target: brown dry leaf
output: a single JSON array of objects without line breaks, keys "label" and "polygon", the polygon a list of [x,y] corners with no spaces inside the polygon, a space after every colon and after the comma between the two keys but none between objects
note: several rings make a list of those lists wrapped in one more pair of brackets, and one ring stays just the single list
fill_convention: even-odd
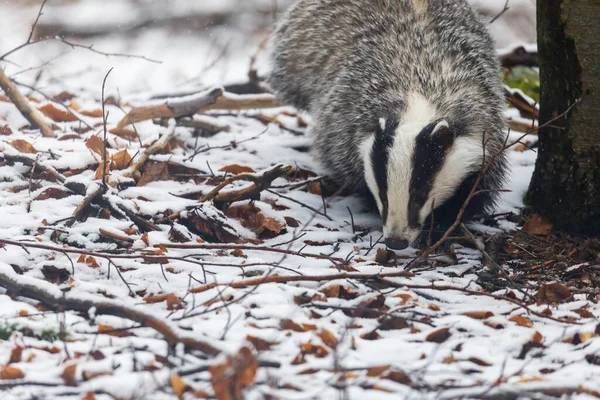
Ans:
[{"label": "brown dry leaf", "polygon": [[93,392],[88,392],[87,391],[81,399],[82,400],[96,400],[96,398]]},{"label": "brown dry leaf", "polygon": [[489,311],[472,311],[474,312],[469,312],[463,313],[463,315],[477,320],[484,320],[490,318],[494,316],[494,313]]},{"label": "brown dry leaf", "polygon": [[133,334],[125,330],[116,330],[113,326],[101,324],[99,324],[97,330],[98,334],[105,334],[110,336],[119,337],[126,337],[133,336]]},{"label": "brown dry leaf", "polygon": [[444,364],[452,364],[456,362],[456,360],[453,354],[451,354],[451,355],[445,358],[442,362]]},{"label": "brown dry leaf", "polygon": [[540,344],[544,341],[544,337],[543,336],[540,332],[536,331],[532,337],[530,341],[534,343]]},{"label": "brown dry leaf", "polygon": [[509,317],[509,321],[516,323],[516,324],[524,327],[528,327],[529,328],[534,326],[533,321],[532,321],[528,318],[521,316],[514,316],[510,318]]},{"label": "brown dry leaf", "polygon": [[104,164],[104,162],[101,162],[95,172],[95,180],[99,180],[103,179],[103,172],[105,176],[109,175],[111,168],[111,163]]},{"label": "brown dry leaf", "polygon": [[[86,264],[91,268],[97,269],[101,267],[93,256],[88,256],[86,259],[84,256],[84,261],[82,262]],[[80,258],[81,260],[81,257]]]},{"label": "brown dry leaf", "polygon": [[540,289],[537,296],[537,300],[538,304],[554,304],[561,303],[571,298],[571,293],[568,287],[563,284],[558,282],[553,282],[555,283],[543,284]]},{"label": "brown dry leaf", "polygon": [[81,115],[93,118],[102,118],[103,116],[102,110],[101,109],[89,110],[84,110],[78,109],[80,110],[77,110],[80,115],[81,113]]},{"label": "brown dry leaf", "polygon": [[99,136],[93,135],[86,141],[86,147],[94,153],[102,157],[102,156],[104,149],[104,142]]},{"label": "brown dry leaf", "polygon": [[381,377],[384,379],[391,380],[397,383],[404,385],[409,385],[413,382],[412,381],[408,375],[405,372],[401,371],[390,371]]},{"label": "brown dry leaf", "polygon": [[63,372],[61,375],[61,377],[66,386],[77,386],[77,379],[76,374],[77,368],[77,364],[73,363],[69,365],[68,365],[64,368]]},{"label": "brown dry leaf", "polygon": [[177,373],[173,372],[171,375],[171,385],[173,389],[176,396],[180,399],[182,399],[185,392],[191,388],[185,382]]},{"label": "brown dry leaf", "polygon": [[18,150],[19,152],[27,154],[35,154],[38,152],[28,141],[21,139],[17,139],[10,142],[11,146]]},{"label": "brown dry leaf", "polygon": [[172,311],[174,310],[178,310],[183,308],[183,302],[181,298],[177,296],[173,293],[169,293],[166,298],[167,310]]},{"label": "brown dry leaf", "polygon": [[357,293],[343,286],[339,285],[331,285],[321,289],[320,290],[326,297],[331,298],[339,298],[349,300],[355,299],[358,295]]},{"label": "brown dry leaf", "polygon": [[336,349],[338,345],[338,340],[333,333],[325,329],[321,329],[317,334],[321,339],[325,345],[332,349]]},{"label": "brown dry leaf", "polygon": [[116,129],[112,129],[108,132],[110,133],[120,137],[126,140],[132,141],[138,138],[138,134],[133,130],[127,129],[118,130]]},{"label": "brown dry leaf", "polygon": [[384,373],[390,369],[390,366],[376,366],[368,369],[366,375],[369,377],[379,377]]},{"label": "brown dry leaf", "polygon": [[11,135],[13,133],[9,126],[7,125],[0,125],[0,135],[5,136]]},{"label": "brown dry leaf", "polygon": [[264,238],[271,238],[275,237],[281,233],[285,227],[281,222],[274,218],[266,216],[262,213],[260,208],[257,207],[251,202],[237,206],[229,207],[224,214],[229,217],[239,220],[242,225]]},{"label": "brown dry leaf", "polygon": [[426,341],[428,342],[439,343],[443,343],[451,337],[451,334],[449,328],[445,328],[437,330],[431,333],[426,337]]},{"label": "brown dry leaf", "polygon": [[116,153],[112,156],[112,162],[111,169],[116,170],[123,170],[129,167],[130,164],[132,160],[132,158],[129,153],[126,149],[123,150]]},{"label": "brown dry leaf", "polygon": [[56,122],[71,122],[78,121],[77,117],[73,115],[64,109],[60,109],[54,105],[50,103],[38,108],[45,116],[51,119]]},{"label": "brown dry leaf", "polygon": [[248,335],[247,337],[246,335],[246,340],[250,342],[254,346],[256,350],[261,351],[265,351],[270,350],[271,347],[280,343],[276,342],[273,342],[265,340],[264,339]]},{"label": "brown dry leaf", "polygon": [[308,324],[303,324],[301,325],[289,319],[284,319],[280,321],[280,325],[281,329],[286,330],[291,330],[297,332],[299,332],[316,331],[317,329],[316,325]]},{"label": "brown dry leaf", "polygon": [[243,173],[255,173],[255,170],[249,167],[235,164],[231,164],[233,165],[228,165],[221,168],[219,171],[235,175]]},{"label": "brown dry leaf", "polygon": [[252,351],[247,347],[243,347],[237,355],[228,357],[223,363],[211,366],[209,369],[211,376],[211,381],[215,395],[218,400],[244,399],[243,390],[253,384],[258,367],[258,363]]},{"label": "brown dry leaf", "polygon": [[303,343],[300,345],[301,351],[305,354],[312,355],[318,358],[324,358],[328,356],[329,355],[329,351],[323,346],[318,345],[308,342],[310,343]]},{"label": "brown dry leaf", "polygon": [[22,353],[23,349],[22,347],[17,345],[16,347],[12,349],[9,359],[8,363],[10,364],[13,363],[17,363],[22,361]]},{"label": "brown dry leaf", "polygon": [[468,361],[477,365],[485,367],[489,367],[493,365],[483,360],[473,357],[472,357],[468,359]]},{"label": "brown dry leaf", "polygon": [[161,294],[159,295],[149,295],[143,298],[144,302],[151,304],[159,303],[162,302],[166,301],[166,300],[169,295],[170,294]]},{"label": "brown dry leaf", "polygon": [[73,193],[69,191],[64,190],[60,188],[53,188],[53,187],[45,190],[37,196],[34,200],[37,201],[41,201],[49,199],[62,199],[71,196]]},{"label": "brown dry leaf", "polygon": [[2,367],[0,371],[0,380],[10,380],[23,379],[25,376],[22,370],[19,369],[8,365]]},{"label": "brown dry leaf", "polygon": [[88,381],[92,380],[99,377],[106,376],[111,376],[115,374],[112,371],[94,372],[83,371],[82,374],[83,380]]},{"label": "brown dry leaf", "polygon": [[553,228],[552,222],[546,217],[539,214],[533,214],[525,224],[522,229],[523,231],[533,235],[541,235],[546,236],[550,234]]}]

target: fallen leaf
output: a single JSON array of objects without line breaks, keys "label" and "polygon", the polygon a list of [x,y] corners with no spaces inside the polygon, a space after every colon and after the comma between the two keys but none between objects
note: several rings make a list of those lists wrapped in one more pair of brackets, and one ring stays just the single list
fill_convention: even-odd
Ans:
[{"label": "fallen leaf", "polygon": [[102,110],[101,109],[89,110],[85,110],[79,109],[78,112],[81,115],[93,118],[102,118],[103,116]]},{"label": "fallen leaf", "polygon": [[33,200],[37,201],[41,201],[51,199],[62,199],[70,196],[74,194],[73,193],[69,191],[58,188],[51,187],[51,188],[46,189],[41,193]]},{"label": "fallen leaf", "polygon": [[489,311],[472,311],[474,312],[469,312],[463,313],[463,315],[477,320],[484,320],[494,316],[494,313]]},{"label": "fallen leaf", "polygon": [[8,365],[4,366],[0,369],[0,380],[11,380],[22,379],[26,376],[25,375],[20,369]]},{"label": "fallen leaf", "polygon": [[378,249],[376,254],[375,261],[376,262],[382,265],[388,264],[389,262],[395,258],[395,253],[392,251],[385,249],[380,249],[382,248]]},{"label": "fallen leaf", "polygon": [[333,333],[325,329],[321,329],[317,334],[321,339],[325,345],[332,349],[336,349],[338,345],[338,340]]},{"label": "fallen leaf", "polygon": [[509,321],[516,323],[518,325],[526,327],[533,327],[533,321],[525,317],[521,316],[514,316],[510,318],[509,317]]},{"label": "fallen leaf", "polygon": [[365,374],[369,377],[379,377],[384,373],[390,369],[390,366],[375,366],[377,367],[372,367],[367,370],[367,374]]},{"label": "fallen leaf", "polygon": [[102,158],[103,153],[104,149],[104,142],[99,136],[93,135],[86,141],[86,147],[94,153],[98,155]]},{"label": "fallen leaf", "polygon": [[397,383],[404,385],[409,385],[413,382],[412,381],[408,375],[405,372],[401,371],[389,371],[382,376],[383,379],[391,380]]},{"label": "fallen leaf", "polygon": [[134,335],[126,330],[122,330],[116,329],[112,326],[109,325],[99,324],[97,330],[98,334],[105,334],[109,336],[120,337],[127,337],[132,336]]},{"label": "fallen leaf", "polygon": [[562,283],[556,282],[551,283],[542,285],[537,295],[537,300],[538,304],[554,304],[561,303],[571,298],[571,293],[568,287]]},{"label": "fallen leaf", "polygon": [[316,357],[317,358],[323,358],[327,357],[329,353],[327,349],[325,347],[311,343],[302,343],[300,346],[302,352],[306,355],[312,355]]},{"label": "fallen leaf", "polygon": [[243,390],[252,385],[254,381],[258,367],[258,363],[252,351],[247,347],[243,347],[236,356],[228,356],[223,363],[211,366],[209,370],[211,377],[211,381],[215,395],[218,400],[235,400],[244,398]]},{"label": "fallen leaf", "polygon": [[35,154],[38,152],[28,141],[21,139],[17,139],[10,142],[11,146],[18,150],[19,152],[27,154]]},{"label": "fallen leaf", "polygon": [[252,201],[241,205],[230,207],[226,210],[225,215],[229,217],[239,220],[242,226],[251,230],[261,237],[265,239],[273,238],[279,235],[285,227],[285,225],[277,219],[272,217],[266,216]]},{"label": "fallen leaf", "polygon": [[87,391],[81,399],[82,400],[96,400],[96,398],[93,392],[88,392]]},{"label": "fallen leaf", "polygon": [[68,365],[64,368],[64,369],[61,375],[61,377],[66,386],[77,386],[77,377],[76,379],[77,364],[73,363]]},{"label": "fallen leaf", "polygon": [[249,167],[236,164],[231,164],[233,165],[228,165],[221,168],[219,171],[235,175],[243,173],[255,173],[255,170]]},{"label": "fallen leaf", "polygon": [[183,307],[183,302],[181,298],[177,296],[173,293],[170,293],[166,298],[167,310],[171,311],[176,310],[182,309]]},{"label": "fallen leaf", "polygon": [[17,363],[22,361],[22,353],[23,349],[22,347],[17,345],[11,351],[8,363],[10,364],[13,363]]},{"label": "fallen leaf", "polygon": [[533,235],[541,235],[546,236],[550,234],[553,228],[552,222],[546,217],[539,214],[533,214],[525,224],[522,229],[525,232],[529,233]]},{"label": "fallen leaf", "polygon": [[280,343],[276,342],[268,341],[267,340],[249,335],[247,337],[246,335],[246,340],[250,342],[254,347],[257,351],[265,351],[270,350],[271,347]]},{"label": "fallen leaf", "polygon": [[9,126],[7,125],[0,125],[0,135],[5,136],[11,135],[13,133]]},{"label": "fallen leaf", "polygon": [[132,160],[132,158],[127,149],[117,152],[111,156],[112,162],[111,169],[116,170],[123,170],[129,167]]},{"label": "fallen leaf", "polygon": [[536,331],[532,337],[530,341],[536,343],[540,344],[544,341],[544,337],[543,336],[540,332]]},{"label": "fallen leaf", "polygon": [[281,329],[286,330],[291,330],[297,332],[299,332],[316,331],[317,329],[316,325],[310,324],[303,324],[301,325],[289,319],[284,319],[280,321],[280,325]]},{"label": "fallen leaf", "polygon": [[77,117],[70,113],[64,109],[60,109],[54,105],[49,103],[38,108],[40,112],[49,118],[56,122],[71,122],[78,121]]},{"label": "fallen leaf", "polygon": [[438,330],[431,333],[426,337],[426,341],[428,342],[439,343],[443,343],[448,340],[451,336],[451,334],[449,328],[444,328]]},{"label": "fallen leaf", "polygon": [[177,373],[173,372],[171,375],[171,385],[173,389],[176,396],[180,399],[182,399],[184,394],[190,387],[184,381]]}]

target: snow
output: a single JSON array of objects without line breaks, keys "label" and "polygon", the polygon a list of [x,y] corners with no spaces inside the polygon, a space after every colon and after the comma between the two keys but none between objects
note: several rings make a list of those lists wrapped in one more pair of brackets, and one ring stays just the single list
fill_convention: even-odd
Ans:
[{"label": "snow", "polygon": [[[600,307],[580,295],[565,304],[550,307],[554,320],[539,316],[548,306],[532,304],[527,310],[509,301],[488,296],[476,282],[483,268],[478,251],[456,246],[457,264],[415,271],[412,278],[389,278],[397,287],[378,288],[377,283],[355,279],[263,285],[235,289],[224,285],[259,276],[335,275],[344,272],[344,266],[302,254],[326,254],[347,260],[354,273],[373,274],[398,272],[415,251],[398,252],[400,267],[383,266],[375,262],[381,230],[379,217],[356,195],[328,198],[327,218],[297,204],[302,203],[320,211],[324,198],[304,190],[275,189],[296,202],[265,192],[255,204],[263,215],[283,224],[287,216],[296,219],[301,225],[261,244],[291,251],[293,255],[243,249],[243,258],[229,251],[168,248],[169,263],[153,264],[140,259],[114,259],[116,266],[97,256],[98,269],[58,251],[3,246],[0,272],[60,297],[66,287],[70,297],[112,302],[151,314],[173,326],[181,335],[203,340],[230,354],[236,354],[250,335],[274,343],[269,349],[255,352],[260,361],[280,363],[280,367],[261,367],[245,398],[336,399],[344,386],[350,399],[447,398],[479,398],[507,393],[584,387],[590,393],[600,390],[600,366],[587,362],[586,356],[600,354],[600,338],[592,335],[581,345],[564,342],[577,334],[595,333]],[[93,308],[86,314],[40,310],[34,302],[0,289],[0,330],[14,325],[15,331],[0,343],[0,365],[6,365],[15,346],[24,347],[21,360],[10,365],[25,372],[25,378],[3,391],[2,399],[27,399],[42,394],[48,399],[79,399],[87,392],[96,391],[95,399],[177,399],[170,385],[171,374],[224,361],[225,355],[207,359],[168,346],[158,332],[122,318],[101,315]],[[124,52],[163,60],[161,65],[137,59],[99,56],[82,49],[73,50],[43,68],[38,87],[52,96],[66,90],[77,95],[76,101],[88,111],[100,108],[100,86],[107,71],[113,66],[106,93],[120,99],[126,111],[133,105],[162,104],[178,92],[196,93],[210,86],[246,81],[250,61],[269,28],[252,29],[252,12],[269,7],[271,1],[170,0],[168,14],[174,17],[200,12],[215,13],[238,9],[243,16],[235,27],[177,31],[153,25],[129,34],[125,32],[77,40],[107,52]],[[176,138],[184,144],[171,153],[152,156],[153,161],[174,162],[208,175],[231,163],[252,167],[258,174],[278,163],[326,174],[311,153],[300,150],[311,143],[309,134],[298,136],[278,126],[244,116],[258,114],[276,116],[288,129],[301,130],[291,108],[197,117],[232,129],[209,137],[195,137],[190,129],[177,127]],[[57,246],[52,240],[53,228],[63,230],[61,241],[92,251],[115,252],[120,246],[102,236],[99,230],[120,235],[133,225],[127,219],[91,217],[70,227],[58,222],[70,217],[84,196],[74,195],[61,199],[34,200],[45,188],[62,186],[44,179],[34,182],[25,175],[31,168],[18,164],[0,166],[0,238]],[[0,121],[14,131],[12,136],[0,136],[0,154],[20,154],[8,142],[20,138],[28,141],[40,152],[30,157],[57,169],[89,169],[66,180],[85,184],[89,194],[98,187],[93,175],[98,161],[84,142],[102,129],[98,117],[84,119],[95,128],[78,139],[60,141],[19,129],[28,124],[10,103],[0,101]],[[155,181],[143,186],[111,190],[106,199],[152,218],[169,210],[187,216],[197,202],[182,195],[210,191],[215,185],[189,179]],[[100,29],[108,23],[126,25],[166,12],[162,2],[144,1],[146,15],[130,2],[88,0],[58,5],[50,3],[42,21],[69,24],[78,28]],[[499,50],[532,41],[531,0],[512,0],[511,10],[491,26]],[[536,160],[535,151],[509,152],[511,175],[496,212],[520,211]],[[9,49],[26,39],[37,5],[3,1],[0,5],[0,49]],[[9,75],[50,60],[69,48],[55,40],[24,49],[2,64]],[[382,293],[388,315],[405,319],[409,328],[382,330],[378,319],[355,316],[341,309],[368,303]],[[171,244],[167,222],[161,232],[131,233],[131,254],[161,249],[156,245]],[[148,121],[136,125],[142,146],[148,146],[168,131]],[[382,366],[407,374],[413,386],[367,374],[367,369]],[[130,142],[108,133],[111,155],[126,147],[132,156],[143,149],[137,141]],[[208,371],[183,377],[193,389],[213,393]],[[149,303],[143,297],[171,293],[183,300],[183,310],[169,310],[165,302]],[[322,358],[308,354],[302,364],[292,363],[307,342],[328,350]],[[57,284],[45,280],[44,267],[64,268],[71,278]],[[67,364],[77,363],[78,386],[66,387],[61,376]],[[131,336],[121,337],[98,333],[98,324],[130,329]],[[256,239],[255,233],[235,219],[227,221],[238,236]],[[478,231],[514,230],[516,224],[501,219],[495,229],[473,222]],[[107,105],[109,129],[125,115],[117,106]],[[302,331],[280,329],[282,319],[316,327]],[[505,1],[477,1],[491,15],[500,11]],[[340,344],[330,349],[318,333],[329,330]],[[340,285],[352,295],[327,298],[324,293]],[[426,338],[444,328],[451,336],[439,344]],[[546,348],[535,347],[520,359],[524,346],[536,337]],[[213,218],[222,215],[207,203],[196,211]],[[73,133],[80,123],[58,123],[64,135]],[[173,228],[196,241],[199,237],[178,222]],[[32,84],[37,70],[21,74],[18,79]],[[67,335],[65,340],[41,336],[44,330]],[[527,317],[532,326],[522,326],[510,319],[516,316]],[[582,318],[575,312],[586,305],[594,318]],[[211,283],[222,284],[196,294],[189,291]],[[474,319],[465,313],[490,312],[488,319]],[[83,373],[111,372],[85,381]],[[578,325],[555,320],[567,316],[577,319]],[[376,330],[380,337],[374,341],[364,336]],[[431,285],[459,288],[442,292]],[[310,304],[299,304],[295,298],[310,298]],[[506,116],[518,120],[520,116],[509,110]],[[352,232],[350,208],[357,232]],[[581,392],[571,398],[591,398]],[[285,185],[288,180],[278,179],[275,185]],[[526,23],[512,15],[528,17]],[[344,380],[340,368],[349,370]],[[535,144],[535,135],[524,139]],[[41,188],[26,189],[35,182]],[[138,294],[131,299],[129,287]],[[68,258],[75,264],[74,275]]]}]

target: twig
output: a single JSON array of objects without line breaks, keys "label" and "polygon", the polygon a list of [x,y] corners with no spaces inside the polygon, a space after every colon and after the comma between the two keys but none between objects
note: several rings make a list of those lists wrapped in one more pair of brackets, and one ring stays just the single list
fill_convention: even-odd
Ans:
[{"label": "twig", "polygon": [[28,100],[20,93],[8,76],[7,76],[2,68],[0,68],[0,86],[6,95],[17,108],[23,116],[33,127],[39,129],[44,137],[53,137],[55,136],[53,131],[45,121],[43,115],[37,110],[30,105]]},{"label": "twig", "polygon": [[32,40],[36,28],[38,24],[39,20],[43,14],[43,9],[48,0],[43,0],[38,11],[36,18],[31,28],[28,38],[26,42],[12,49],[6,53],[0,56],[0,60],[4,60],[10,55],[29,45],[38,42],[33,40]]},{"label": "twig", "polygon": [[145,56],[128,54],[118,53],[111,53],[98,50],[93,48],[93,44],[88,46],[71,42],[63,38],[59,37],[55,37],[55,39],[66,45],[70,46],[72,49],[77,48],[81,48],[103,56],[110,57],[132,58],[141,59],[149,62],[158,64],[162,64],[162,61],[157,60],[149,58]]},{"label": "twig", "polygon": [[165,104],[140,107],[132,109],[117,125],[116,130],[120,131],[129,124],[157,118],[174,118],[192,115],[196,113],[214,110],[244,110],[280,107],[280,103],[271,95],[247,96],[235,96],[225,93],[223,88],[217,88],[181,99],[169,100]]},{"label": "twig", "polygon": [[79,205],[73,213],[71,218],[64,226],[70,227],[78,220],[80,220],[84,211],[99,197],[100,197],[106,193],[107,189],[104,185],[99,185],[95,190],[87,195]]},{"label": "twig", "polygon": [[107,121],[108,115],[105,111],[105,87],[107,79],[110,74],[114,68],[110,68],[106,74],[103,80],[101,97],[102,105],[103,132],[103,162],[102,169],[103,167],[102,176],[102,186],[107,187],[106,183],[107,161],[107,153],[106,149],[107,139]]},{"label": "twig", "polygon": [[308,205],[299,201],[272,190],[267,190],[267,192],[271,193],[289,201],[290,201],[310,210],[311,211],[316,214],[320,215],[326,218],[330,221],[334,220],[326,214],[326,213],[316,209],[315,208]]},{"label": "twig", "polygon": [[508,11],[510,10],[509,4],[510,0],[506,0],[506,2],[502,11],[493,18],[489,23],[489,24],[493,24],[495,22]]},{"label": "twig", "polygon": [[88,295],[84,298],[73,296],[63,292],[52,284],[39,279],[19,276],[8,265],[4,264],[0,266],[0,286],[20,296],[35,300],[54,310],[76,311],[87,314],[93,308],[96,315],[111,315],[137,322],[158,332],[173,347],[180,343],[190,350],[197,350],[211,356],[217,356],[222,351],[206,342],[181,335],[178,330],[165,321],[141,311],[125,306],[120,302],[97,298]]}]

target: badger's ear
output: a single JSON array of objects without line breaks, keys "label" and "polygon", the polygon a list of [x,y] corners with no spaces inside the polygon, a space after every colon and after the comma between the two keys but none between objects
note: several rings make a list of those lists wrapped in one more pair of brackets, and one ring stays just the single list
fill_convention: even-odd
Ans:
[{"label": "badger's ear", "polygon": [[442,132],[451,130],[450,129],[450,125],[449,123],[446,119],[442,119],[437,121],[437,122],[433,124],[434,126],[432,131],[431,134],[434,135],[439,132],[442,131]]}]

